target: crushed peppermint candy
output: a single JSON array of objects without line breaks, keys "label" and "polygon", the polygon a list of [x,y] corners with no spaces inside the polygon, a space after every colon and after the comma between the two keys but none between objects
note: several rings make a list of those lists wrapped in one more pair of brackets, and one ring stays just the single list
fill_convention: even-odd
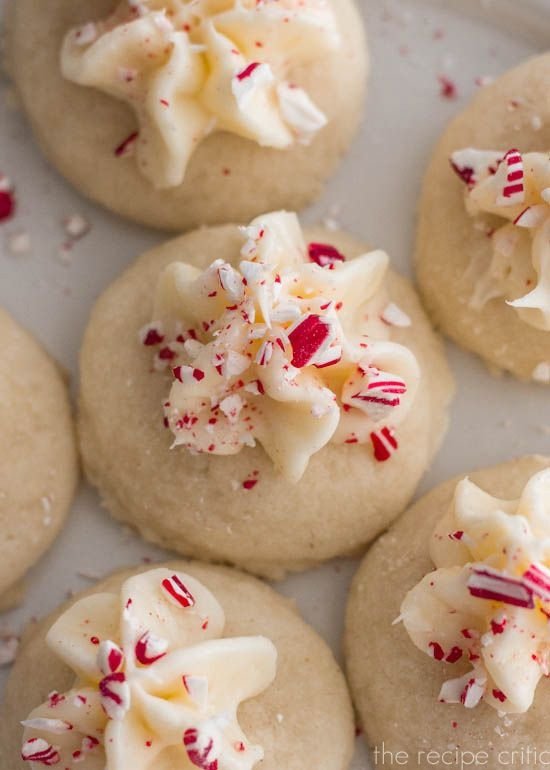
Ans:
[{"label": "crushed peppermint candy", "polygon": [[10,179],[5,176],[0,174],[0,224],[10,219],[15,215],[16,209],[16,204],[15,189]]},{"label": "crushed peppermint candy", "polygon": [[[374,459],[385,462],[399,448],[395,430],[413,401],[420,374],[414,354],[391,340],[392,327],[409,327],[411,319],[393,303],[379,304],[369,313],[386,270],[387,258],[382,252],[374,252],[349,260],[331,243],[314,242],[304,243],[296,216],[282,212],[262,216],[242,230],[244,244],[234,264],[218,259],[191,280],[186,266],[178,262],[168,266],[160,279],[153,321],[139,331],[139,341],[153,353],[153,371],[172,371],[172,388],[164,403],[164,424],[175,437],[174,446],[184,446],[193,453],[229,455],[260,442],[286,477],[296,482],[305,470],[310,455],[330,441],[371,445]],[[287,403],[303,426],[299,437],[297,424],[293,439],[278,434],[289,430],[273,411],[286,408]],[[185,312],[187,295],[194,297],[195,308],[192,315]],[[258,479],[245,480],[244,489],[252,489]],[[175,312],[177,294],[181,295],[181,312]]]},{"label": "crushed peppermint candy", "polygon": [[[482,699],[501,713],[525,713],[532,705],[538,681],[549,674],[550,614],[550,569],[546,544],[550,535],[550,525],[545,516],[550,488],[550,469],[544,469],[530,478],[518,500],[508,501],[493,497],[465,478],[457,486],[452,507],[437,526],[431,540],[430,551],[435,567],[407,594],[400,608],[400,617],[411,639],[418,648],[440,663],[455,663],[468,660],[472,669],[463,676],[444,682],[439,696],[440,702],[461,704],[473,709]],[[450,550],[444,534],[456,526],[452,539],[460,542],[460,548]]]}]

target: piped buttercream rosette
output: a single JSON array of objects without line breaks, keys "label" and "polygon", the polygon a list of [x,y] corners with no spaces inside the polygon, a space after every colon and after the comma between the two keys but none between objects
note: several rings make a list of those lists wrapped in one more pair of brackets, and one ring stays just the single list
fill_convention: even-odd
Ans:
[{"label": "piped buttercream rosette", "polygon": [[[521,714],[531,707],[539,679],[550,674],[550,469],[534,475],[527,484],[519,500],[505,501],[489,495],[466,478],[457,485],[453,506],[437,526],[430,543],[430,554],[436,570],[426,575],[407,595],[402,605],[400,616],[411,639],[418,648],[448,668],[451,675],[441,688],[439,700],[444,703],[461,703],[468,708],[475,707],[482,700],[500,711]],[[465,673],[452,677],[454,667],[460,667]]]},{"label": "piped buttercream rosette", "polygon": [[286,79],[290,71],[325,56],[341,45],[336,19],[327,0],[139,0],[122,0],[108,19],[77,27],[66,34],[61,53],[61,67],[64,77],[82,86],[94,87],[130,105],[137,117],[138,131],[119,146],[118,155],[135,148],[140,171],[159,189],[182,184],[189,159],[200,142],[214,131],[229,131],[266,147],[285,149],[297,142],[307,144],[327,122],[326,117],[302,88]]},{"label": "piped buttercream rosette", "polygon": [[483,223],[480,219],[480,227],[492,241],[492,258],[490,264],[482,269],[471,302],[472,307],[480,309],[489,301],[496,298],[505,298],[508,304],[515,308],[522,320],[534,327],[546,331],[550,330],[550,154],[537,152],[522,154],[514,149],[504,152],[464,149],[452,154],[451,164],[467,187],[466,204],[468,212],[473,216],[488,215],[509,221],[501,226],[496,219]]},{"label": "piped buttercream rosette", "polygon": [[260,217],[242,231],[244,244],[235,265],[217,259],[204,271],[187,264],[174,262],[162,273],[157,289],[153,322],[139,332],[142,343],[155,349],[155,369],[168,369],[173,375],[171,390],[164,405],[165,424],[174,434],[176,444],[193,451],[227,456],[259,441],[276,466],[289,480],[297,481],[304,473],[310,457],[330,441],[349,444],[371,444],[377,461],[387,460],[398,447],[394,428],[404,419],[415,397],[420,375],[415,355],[407,348],[390,340],[392,326],[409,325],[409,319],[397,306],[389,302],[383,285],[389,258],[379,250],[348,260],[331,244],[305,242],[296,215],[280,212]]},{"label": "piped buttercream rosette", "polygon": [[226,618],[214,596],[199,582],[188,575],[158,568],[126,580],[119,594],[97,593],[78,601],[54,624],[47,636],[47,645],[77,675],[73,689],[64,693],[55,692],[23,722],[25,729],[22,757],[33,770],[41,770],[46,766],[92,770],[163,770],[198,767],[202,770],[251,770],[263,757],[262,748],[250,743],[237,722],[238,704],[263,692],[274,680],[277,654],[273,643],[264,637],[221,638]]}]

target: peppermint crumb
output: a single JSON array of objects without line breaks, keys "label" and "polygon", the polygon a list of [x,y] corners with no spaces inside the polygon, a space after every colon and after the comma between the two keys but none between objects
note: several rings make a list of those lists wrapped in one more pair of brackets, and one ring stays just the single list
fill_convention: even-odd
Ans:
[{"label": "peppermint crumb", "polygon": [[19,647],[19,639],[13,635],[0,637],[0,667],[11,665],[14,661]]},{"label": "peppermint crumb", "polygon": [[536,114],[532,116],[531,121],[531,125],[534,131],[539,131],[541,130],[543,126],[543,122],[540,116]]},{"label": "peppermint crumb", "polygon": [[29,234],[23,231],[18,231],[20,232],[13,233],[8,236],[6,241],[8,250],[12,256],[18,256],[28,254],[30,250],[31,244]]},{"label": "peppermint crumb", "polygon": [[458,91],[457,87],[455,83],[452,79],[445,75],[438,75],[437,78],[439,82],[440,86],[440,98],[451,101],[457,99],[458,95]]},{"label": "peppermint crumb", "polygon": [[67,235],[73,240],[78,240],[87,234],[90,230],[90,224],[81,214],[73,214],[65,219],[63,223],[64,229]]},{"label": "peppermint crumb", "polygon": [[280,724],[284,721],[284,717],[283,714],[279,713],[277,713],[276,718],[277,722]]}]

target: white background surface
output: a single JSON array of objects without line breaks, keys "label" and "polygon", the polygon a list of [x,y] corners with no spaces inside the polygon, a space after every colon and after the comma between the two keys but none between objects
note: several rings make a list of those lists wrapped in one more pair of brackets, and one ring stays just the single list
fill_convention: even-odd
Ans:
[{"label": "white background surface", "polygon": [[[421,178],[432,144],[445,123],[476,90],[475,80],[481,76],[495,76],[531,54],[544,49],[550,39],[550,0],[359,0],[367,22],[373,62],[368,102],[362,134],[318,205],[306,214],[311,221],[331,214],[344,227],[375,246],[386,249],[402,272],[412,274],[411,256],[415,213]],[[74,390],[77,385],[77,358],[81,336],[93,300],[135,256],[164,238],[161,234],[131,226],[80,198],[42,159],[6,82],[0,84],[0,170],[16,184],[19,207],[15,220],[0,226],[0,303],[36,334],[71,373]],[[450,358],[459,386],[452,412],[452,425],[443,448],[418,492],[425,491],[446,477],[527,452],[550,452],[550,392],[540,387],[522,385],[507,378],[493,379],[477,359],[449,345]],[[146,557],[161,558],[163,554],[122,529],[101,509],[96,493],[83,484],[69,522],[53,549],[29,576],[27,599],[22,607],[0,617],[0,634],[20,630],[29,618],[51,611],[68,593],[91,584],[80,572],[102,575],[119,566],[135,563]],[[288,580],[277,589],[296,600],[304,615],[333,646],[338,657],[347,586],[357,564],[343,561]],[[75,245],[67,264],[58,255],[65,238],[62,221],[74,213],[84,215],[92,227],[90,233]],[[29,234],[32,245],[29,254],[15,256],[7,248],[11,237],[21,231]],[[457,83],[458,98],[449,102],[440,97],[438,75],[447,75]],[[360,739],[353,770],[365,769],[369,760]],[[8,670],[0,670],[0,696]],[[9,462],[9,447],[2,447],[4,462]]]}]

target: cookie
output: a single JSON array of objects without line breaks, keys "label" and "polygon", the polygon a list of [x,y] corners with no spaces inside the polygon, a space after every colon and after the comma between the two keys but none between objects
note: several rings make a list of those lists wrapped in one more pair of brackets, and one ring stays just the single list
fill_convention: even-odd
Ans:
[{"label": "cookie", "polygon": [[369,551],[353,582],[347,613],[345,646],[349,680],[366,736],[379,765],[384,749],[391,754],[402,752],[402,767],[463,767],[476,765],[494,769],[513,763],[542,767],[549,751],[546,720],[550,697],[547,681],[547,605],[550,583],[543,543],[547,536],[550,477],[550,457],[528,456],[443,483],[415,504]]},{"label": "cookie", "polygon": [[367,54],[362,23],[353,0],[283,0],[258,4],[252,1],[215,4],[207,2],[134,0],[54,0],[46,5],[24,0],[15,4],[10,25],[9,55],[11,72],[44,154],[84,194],[123,216],[156,228],[181,231],[203,224],[246,221],[265,210],[285,206],[300,209],[321,193],[324,183],[348,147],[356,131],[362,110],[367,70]]},{"label": "cookie", "polygon": [[[176,562],[113,575],[28,631],[9,680],[0,721],[0,760],[13,770],[59,764],[64,767],[94,768],[107,766],[148,767],[254,768],[259,761],[264,769],[317,766],[321,770],[347,770],[353,749],[355,725],[346,683],[328,647],[287,601],[261,582],[229,569],[193,563]],[[17,726],[23,720],[25,732]]]},{"label": "cookie", "polygon": [[547,87],[550,83],[550,56],[545,54],[522,64],[479,91],[469,106],[451,122],[436,147],[425,177],[420,207],[416,255],[419,285],[427,307],[435,323],[458,344],[480,356],[493,368],[510,372],[520,379],[550,384],[550,321],[549,258],[543,249],[550,225],[550,209],[545,191],[550,181],[550,112],[546,102]]},{"label": "cookie", "polygon": [[3,607],[18,601],[21,594],[19,582],[50,546],[64,523],[77,484],[78,468],[75,437],[67,388],[59,368],[33,338],[4,311],[0,310],[0,427],[5,449],[0,468],[0,592]]},{"label": "cookie", "polygon": [[303,235],[296,215],[279,212],[262,216],[246,228],[227,226],[199,230],[158,247],[141,257],[102,296],[93,310],[81,352],[80,437],[86,473],[115,517],[137,528],[146,539],[189,556],[231,563],[265,576],[280,577],[287,570],[301,570],[337,555],[359,551],[403,510],[445,433],[452,383],[440,342],[431,330],[410,283],[388,269],[388,257],[378,250],[365,255],[365,246],[347,235],[314,228]]}]

